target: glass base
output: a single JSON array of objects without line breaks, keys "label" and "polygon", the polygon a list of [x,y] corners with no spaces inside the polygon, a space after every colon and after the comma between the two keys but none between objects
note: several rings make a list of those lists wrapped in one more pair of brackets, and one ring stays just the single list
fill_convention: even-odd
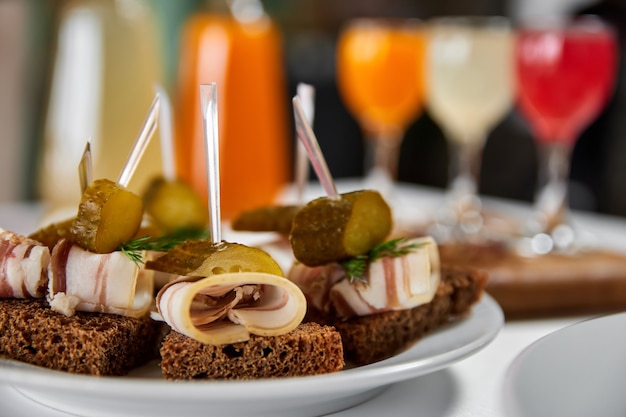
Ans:
[{"label": "glass base", "polygon": [[580,242],[573,226],[564,220],[565,215],[557,217],[561,222],[554,222],[555,217],[549,215],[544,211],[538,210],[531,219],[525,223],[522,232],[522,236],[516,244],[518,254],[525,256],[531,256],[542,255],[550,253],[561,253],[566,254],[575,252],[581,248]]},{"label": "glass base", "polygon": [[379,168],[372,168],[364,178],[364,184],[365,188],[374,190],[378,191],[390,205],[394,197],[393,194],[394,190],[395,182],[388,172],[383,169]]},{"label": "glass base", "polygon": [[484,222],[482,212],[482,204],[479,197],[470,193],[460,195],[452,191],[448,196],[444,205],[436,213],[433,225],[430,227],[429,232],[439,243],[465,242],[479,243],[485,239],[482,233]]}]

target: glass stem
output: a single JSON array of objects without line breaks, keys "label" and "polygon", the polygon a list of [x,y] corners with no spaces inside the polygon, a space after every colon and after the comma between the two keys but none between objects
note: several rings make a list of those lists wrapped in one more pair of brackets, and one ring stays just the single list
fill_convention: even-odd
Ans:
[{"label": "glass stem", "polygon": [[367,178],[371,186],[381,192],[383,196],[390,197],[393,188],[393,185],[397,178],[399,153],[401,144],[402,134],[380,134],[370,137],[368,141],[367,158]]},{"label": "glass stem", "polygon": [[449,162],[449,173],[450,181],[445,204],[436,211],[436,226],[432,229],[435,236],[442,241],[463,242],[480,242],[485,237],[481,233],[483,226],[482,205],[477,193],[477,181],[479,175],[482,156],[483,138],[469,137],[460,137],[448,136]]},{"label": "glass stem", "polygon": [[566,223],[566,215],[568,204],[568,181],[570,165],[570,158],[571,148],[567,143],[554,141],[546,143],[541,145],[539,178],[540,190],[537,199],[536,207],[540,217],[540,222],[543,232],[550,233],[558,226]]},{"label": "glass stem", "polygon": [[451,142],[450,174],[451,182],[450,188],[457,201],[466,200],[466,197],[475,195],[477,192],[477,183],[480,173],[480,168],[482,156],[483,140],[472,140],[463,142]]}]

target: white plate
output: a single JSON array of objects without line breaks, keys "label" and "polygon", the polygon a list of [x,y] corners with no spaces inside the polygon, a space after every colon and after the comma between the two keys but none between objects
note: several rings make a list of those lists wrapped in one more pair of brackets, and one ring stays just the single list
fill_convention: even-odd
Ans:
[{"label": "white plate", "polygon": [[486,295],[473,309],[470,316],[452,324],[446,325],[421,340],[408,350],[384,361],[332,374],[306,377],[238,382],[218,381],[171,382],[161,379],[159,367],[154,363],[140,369],[125,377],[94,377],[54,371],[7,360],[0,360],[0,383],[10,384],[30,399],[58,410],[82,416],[148,416],[153,417],[226,415],[230,417],[242,415],[269,416],[309,416],[326,414],[350,407],[372,398],[391,384],[436,371],[477,352],[495,338],[504,322],[502,310],[493,299]]},{"label": "white plate", "polygon": [[565,416],[572,417],[585,416],[622,417],[626,415],[626,313],[620,313],[581,322],[550,334],[535,342],[527,348],[513,361],[506,375],[504,390],[504,406],[508,415],[516,417],[552,417]]}]

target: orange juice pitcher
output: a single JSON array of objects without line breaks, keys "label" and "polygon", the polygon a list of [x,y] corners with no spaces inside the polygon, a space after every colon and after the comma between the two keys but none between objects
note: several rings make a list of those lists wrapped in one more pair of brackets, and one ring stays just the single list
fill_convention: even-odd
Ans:
[{"label": "orange juice pitcher", "polygon": [[248,208],[273,203],[277,194],[289,179],[289,131],[286,89],[282,66],[281,36],[278,29],[266,15],[250,21],[240,21],[229,15],[204,13],[193,16],[185,25],[182,35],[181,54],[176,112],[176,155],[178,176],[192,184],[199,194],[207,196],[206,183],[205,154],[199,91],[200,84],[216,82],[218,90],[220,148],[221,212],[225,220]]}]

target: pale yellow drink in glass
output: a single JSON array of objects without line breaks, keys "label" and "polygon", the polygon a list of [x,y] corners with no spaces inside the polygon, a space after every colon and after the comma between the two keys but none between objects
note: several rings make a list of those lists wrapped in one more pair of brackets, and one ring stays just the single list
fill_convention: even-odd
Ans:
[{"label": "pale yellow drink in glass", "polygon": [[512,105],[515,87],[514,66],[514,37],[508,20],[503,17],[453,17],[433,19],[429,24],[429,43],[426,70],[428,85],[426,96],[428,111],[444,132],[449,144],[450,156],[450,182],[447,203],[437,213],[433,234],[441,241],[481,242],[486,238],[480,199],[477,192],[477,181],[479,176],[483,146],[489,132],[507,113]]},{"label": "pale yellow drink in glass", "polygon": [[427,99],[429,112],[445,131],[450,140],[460,142],[481,142],[485,140],[486,133],[499,122],[510,109],[514,95],[513,47],[513,36],[508,28],[484,28],[468,26],[449,26],[443,25],[432,28],[432,42],[429,50]]},{"label": "pale yellow drink in glass", "polygon": [[[77,168],[87,139],[91,138],[94,178],[117,179],[142,126],[155,93],[155,87],[162,79],[154,22],[148,3],[142,0],[67,2],[59,26],[57,52],[53,72],[40,166],[39,183],[40,196],[51,211],[61,210],[69,212],[77,206],[81,195]],[[161,173],[162,166],[158,131],[156,132],[129,184],[130,190],[140,193],[152,177]]]}]

